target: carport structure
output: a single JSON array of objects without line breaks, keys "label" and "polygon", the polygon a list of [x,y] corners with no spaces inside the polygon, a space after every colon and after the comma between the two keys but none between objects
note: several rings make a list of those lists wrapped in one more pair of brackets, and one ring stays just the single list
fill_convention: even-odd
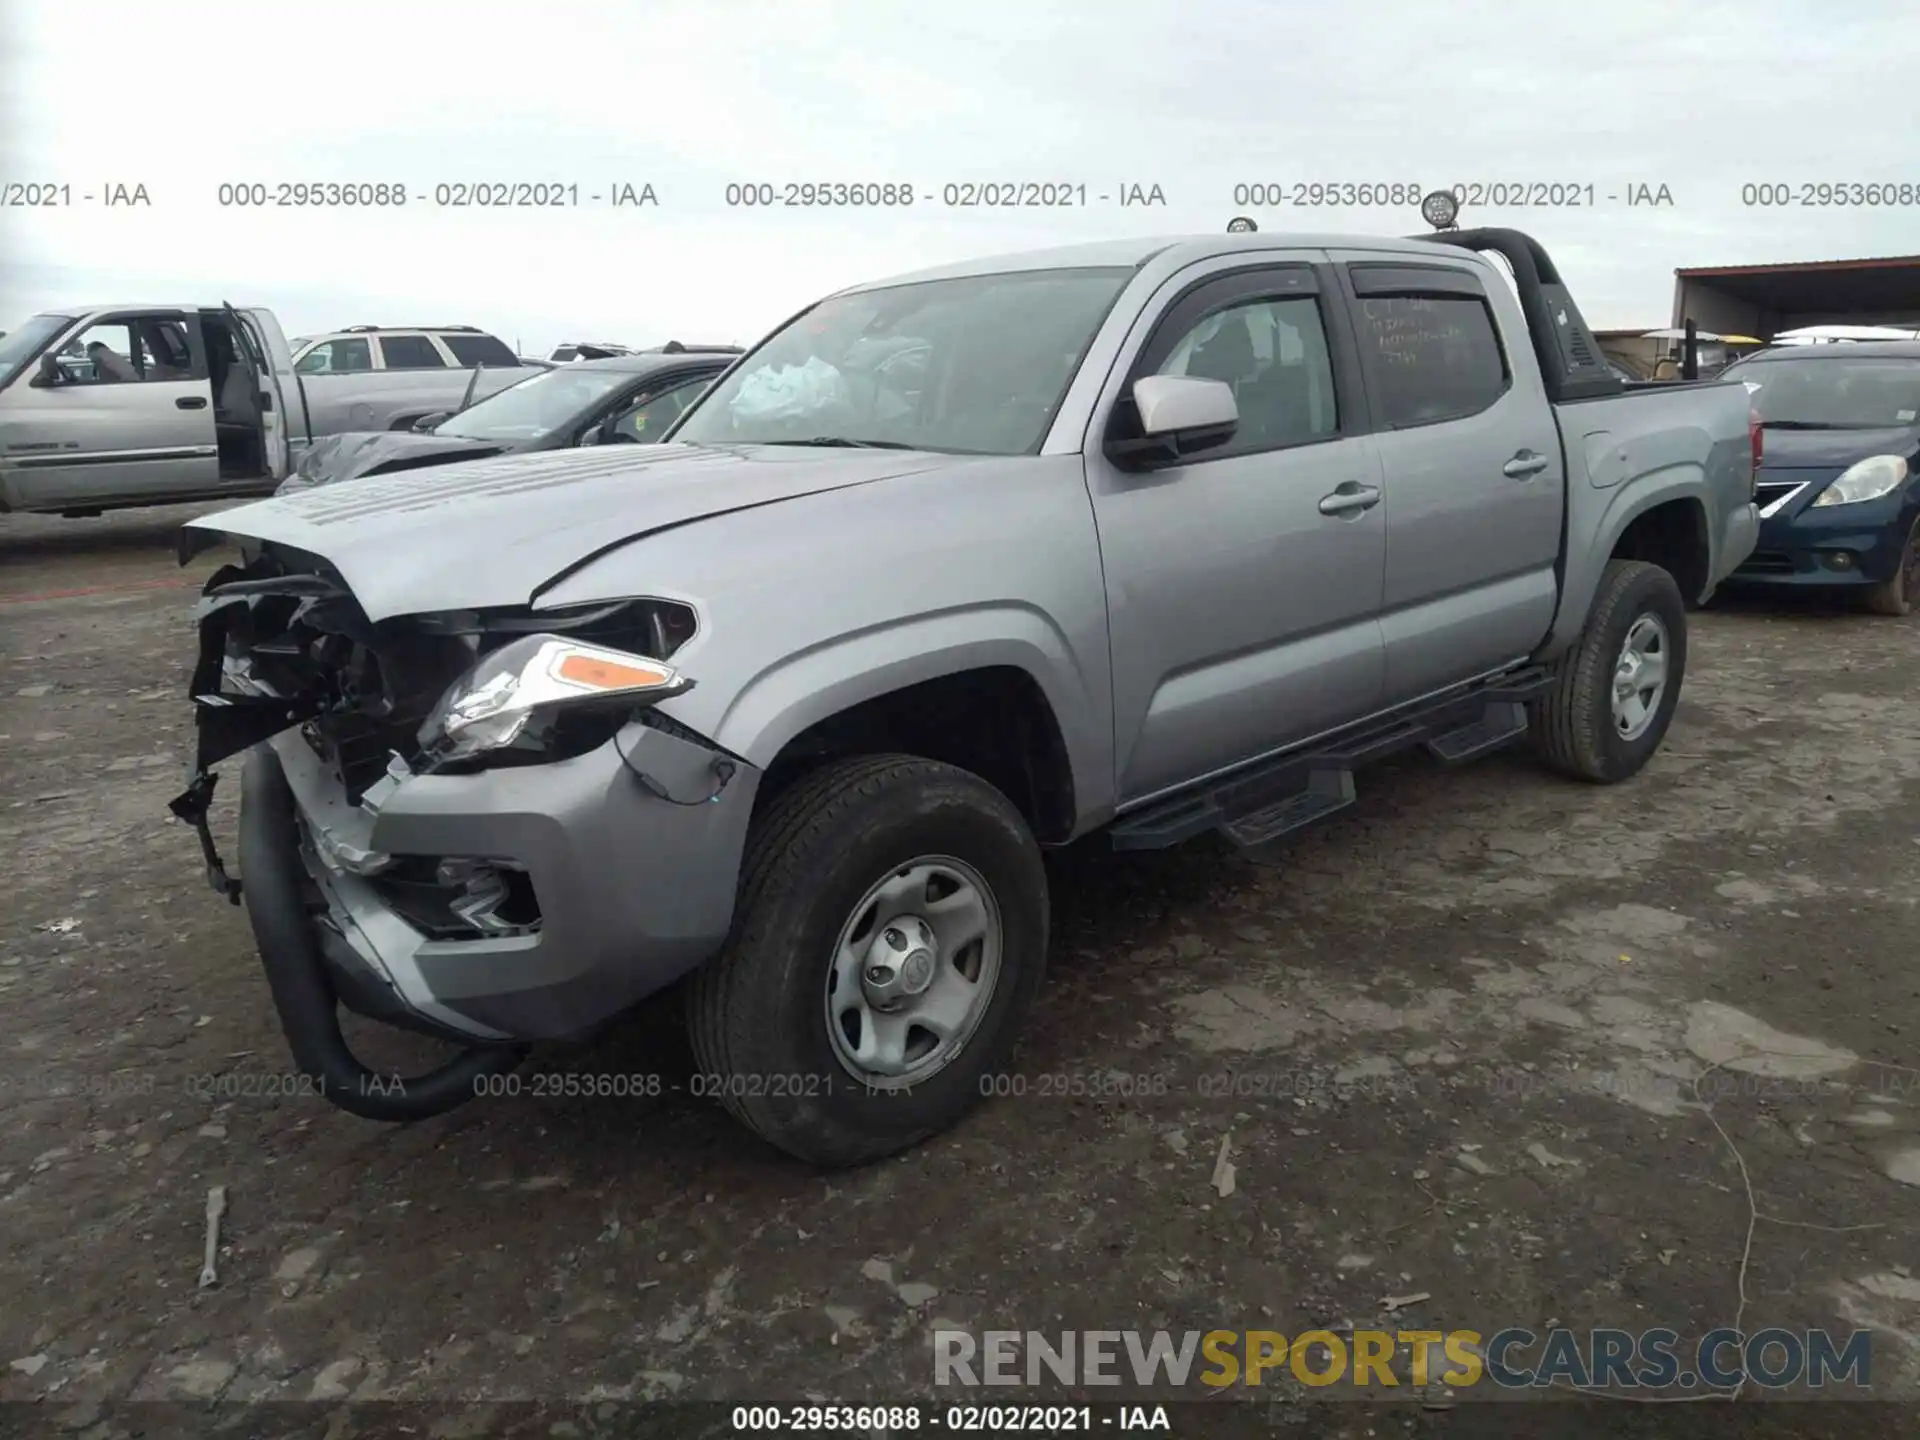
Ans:
[{"label": "carport structure", "polygon": [[1920,259],[1920,255],[1772,264],[1676,268],[1672,324],[1678,329],[1690,320],[1702,331],[1770,338],[1777,333],[1807,325],[1852,323],[1920,327]]}]

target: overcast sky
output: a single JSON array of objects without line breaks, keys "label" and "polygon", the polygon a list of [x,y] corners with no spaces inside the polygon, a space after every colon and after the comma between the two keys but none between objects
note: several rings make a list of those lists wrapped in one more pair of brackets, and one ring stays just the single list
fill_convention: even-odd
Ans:
[{"label": "overcast sky", "polygon": [[[1920,7],[1892,0],[1446,4],[1359,0],[1340,7],[1273,0],[982,0],[932,5],[893,0],[573,0],[295,4],[250,0],[9,0],[4,9],[4,180],[71,185],[69,207],[0,209],[0,329],[32,311],[76,302],[228,299],[274,307],[293,334],[356,323],[477,323],[534,352],[563,339],[749,341],[800,306],[841,285],[949,260],[1117,235],[1217,231],[1244,210],[1263,228],[1402,233],[1422,228],[1413,209],[1259,209],[1234,203],[1235,184],[1548,182],[1595,187],[1596,208],[1465,212],[1465,222],[1520,224],[1544,239],[1596,327],[1668,324],[1674,267],[1920,252],[1920,208],[1747,208],[1743,183],[1920,182],[1909,94]],[[921,198],[908,210],[742,210],[725,204],[730,182],[908,182]],[[218,204],[222,182],[401,182],[414,198],[401,210],[231,209]],[[952,210],[939,203],[947,183],[1048,180],[1087,187],[1085,208]],[[436,209],[435,185],[477,181],[577,184],[579,206],[537,210]],[[620,184],[653,185],[658,207],[612,209],[605,199]],[[150,207],[105,208],[98,199],[112,183],[146,186]],[[1165,207],[1119,208],[1121,186],[1161,187]],[[1669,188],[1671,207],[1629,208],[1630,187]]]}]

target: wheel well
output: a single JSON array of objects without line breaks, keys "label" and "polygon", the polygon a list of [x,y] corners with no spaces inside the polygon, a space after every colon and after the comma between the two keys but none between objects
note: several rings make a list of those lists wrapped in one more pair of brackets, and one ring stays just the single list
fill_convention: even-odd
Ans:
[{"label": "wheel well", "polygon": [[1616,542],[1611,558],[1637,560],[1657,565],[1671,573],[1683,596],[1690,602],[1698,602],[1706,590],[1709,578],[1710,554],[1704,508],[1693,499],[1678,499],[1658,504],[1635,518]]},{"label": "wheel well", "polygon": [[828,760],[869,753],[906,753],[964,768],[996,786],[1019,810],[1042,843],[1064,842],[1074,829],[1075,805],[1070,762],[1056,717],[1036,681],[1020,668],[996,665],[942,676],[875,697],[814,724],[788,742],[769,766],[755,804],[759,809],[805,772]]}]

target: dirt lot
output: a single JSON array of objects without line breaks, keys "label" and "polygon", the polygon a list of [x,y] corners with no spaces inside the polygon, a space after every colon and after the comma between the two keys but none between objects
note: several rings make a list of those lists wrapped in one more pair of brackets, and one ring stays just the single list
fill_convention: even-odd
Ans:
[{"label": "dirt lot", "polygon": [[[698,1100],[492,1100],[413,1128],[383,1128],[269,1089],[286,1060],[244,917],[206,889],[191,834],[165,817],[186,753],[190,589],[216,559],[177,571],[168,547],[181,510],[81,521],[0,518],[0,1017],[0,1395],[81,1430],[115,1399],[884,1399],[931,1394],[932,1329],[1537,1328],[1872,1327],[1877,1394],[1920,1396],[1920,975],[1912,940],[1920,891],[1920,622],[1743,606],[1698,616],[1686,696],[1666,749],[1636,782],[1605,791],[1551,781],[1518,757],[1447,772],[1422,759],[1368,775],[1354,811],[1269,853],[1238,855],[1206,843],[1142,859],[1078,850],[1058,857],[1053,971],[1020,1060],[1022,1094],[991,1101],[957,1132],[865,1172],[823,1178],[772,1155]],[[677,1073],[646,1019],[539,1064],[586,1072]],[[217,1288],[198,1289],[206,1193],[228,1193]],[[1210,1182],[1227,1135],[1235,1183],[1224,1197]],[[1283,1409],[1311,1392],[1269,1376]]]}]

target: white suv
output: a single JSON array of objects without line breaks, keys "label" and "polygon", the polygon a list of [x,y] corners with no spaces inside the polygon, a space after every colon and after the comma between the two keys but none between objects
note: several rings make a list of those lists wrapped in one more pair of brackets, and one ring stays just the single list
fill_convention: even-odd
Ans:
[{"label": "white suv", "polygon": [[467,369],[482,365],[490,369],[522,367],[520,359],[500,339],[473,326],[393,327],[361,325],[295,342],[294,369],[302,375],[358,373],[378,370]]}]

